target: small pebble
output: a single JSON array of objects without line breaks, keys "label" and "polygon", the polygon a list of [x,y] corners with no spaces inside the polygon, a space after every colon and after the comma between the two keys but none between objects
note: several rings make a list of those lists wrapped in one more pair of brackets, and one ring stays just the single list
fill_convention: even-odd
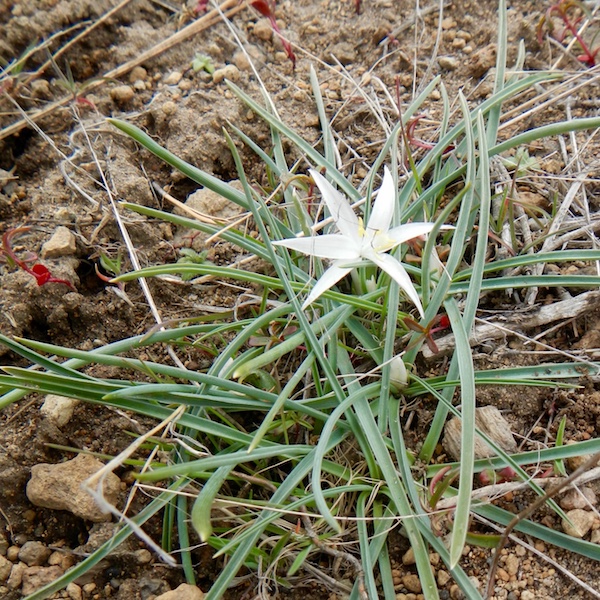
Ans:
[{"label": "small pebble", "polygon": [[257,21],[254,26],[253,30],[253,34],[259,39],[265,41],[269,41],[273,34],[273,29],[268,19],[266,18],[262,18]]},{"label": "small pebble", "polygon": [[129,75],[129,82],[133,83],[140,80],[143,81],[147,78],[147,73],[146,69],[140,66],[135,66],[132,70]]},{"label": "small pebble", "polygon": [[7,586],[11,589],[16,589],[21,587],[23,579],[23,575],[26,569],[28,568],[26,564],[19,562],[12,566],[11,572],[7,582]]},{"label": "small pebble", "polygon": [[47,99],[51,97],[51,90],[48,81],[42,79],[34,80],[31,84],[32,97],[37,98]]},{"label": "small pebble", "polygon": [[409,574],[402,577],[402,583],[410,592],[417,593],[421,593],[422,589],[421,583],[418,574]]},{"label": "small pebble", "polygon": [[520,565],[520,561],[516,554],[509,554],[506,558],[505,564],[505,568],[507,572],[510,576],[515,576],[518,572]]},{"label": "small pebble", "polygon": [[45,397],[44,403],[40,409],[42,416],[51,421],[60,428],[67,424],[72,418],[75,407],[79,404],[79,400],[51,394],[50,394]]},{"label": "small pebble", "polygon": [[177,589],[161,594],[155,597],[155,600],[201,600],[204,598],[204,594],[198,587],[183,583]]},{"label": "small pebble", "polygon": [[437,576],[437,582],[440,587],[444,587],[451,579],[451,577],[448,572],[447,572],[443,570],[439,570]]},{"label": "small pebble", "polygon": [[18,559],[18,555],[20,550],[20,546],[10,546],[7,550],[6,556],[10,562],[16,562]]},{"label": "small pebble", "polygon": [[115,87],[110,90],[110,95],[113,101],[118,104],[125,104],[129,102],[134,98],[135,94],[134,90],[131,86],[127,85],[120,85]]},{"label": "small pebble", "polygon": [[237,51],[233,56],[232,61],[235,66],[241,71],[247,71],[251,69],[251,64],[246,54],[241,51]]},{"label": "small pebble", "polygon": [[589,509],[591,505],[593,507],[597,502],[596,496],[593,490],[590,487],[586,486],[579,489],[571,489],[564,494],[560,501],[560,505],[564,510],[583,509]]},{"label": "small pebble", "polygon": [[40,566],[32,566],[26,568],[23,573],[22,588],[22,594],[26,596],[32,593],[55,580],[63,574],[63,572],[61,568],[57,566],[44,567]]},{"label": "small pebble", "polygon": [[161,109],[164,114],[168,116],[170,116],[174,114],[177,110],[177,106],[175,102],[171,101],[167,101],[162,105]]},{"label": "small pebble", "polygon": [[29,566],[42,566],[47,560],[52,552],[48,547],[41,542],[37,541],[27,541],[21,548],[18,555],[18,559]]},{"label": "small pebble", "polygon": [[563,519],[562,522],[563,530],[568,535],[570,535],[576,538],[583,538],[589,531],[594,523],[595,517],[593,512],[580,509],[575,509],[565,513],[569,520]]},{"label": "small pebble", "polygon": [[460,63],[455,57],[449,56],[439,56],[438,59],[438,63],[441,68],[450,71],[455,70],[459,67]]},{"label": "small pebble", "polygon": [[83,596],[82,590],[80,586],[72,582],[66,586],[66,591],[70,599],[71,600],[82,600]]},{"label": "small pebble", "polygon": [[215,70],[212,77],[215,84],[221,83],[225,78],[234,82],[239,80],[240,76],[240,71],[235,65],[231,64],[219,69]]},{"label": "small pebble", "polygon": [[58,226],[51,238],[42,246],[41,257],[45,259],[74,255],[76,251],[76,239],[73,233],[66,226]]},{"label": "small pebble", "polygon": [[3,556],[0,556],[0,582],[5,582],[9,578],[13,565],[13,563]]},{"label": "small pebble", "polygon": [[170,73],[164,81],[165,85],[177,85],[181,80],[183,76],[182,72],[177,71],[173,71],[175,72]]}]

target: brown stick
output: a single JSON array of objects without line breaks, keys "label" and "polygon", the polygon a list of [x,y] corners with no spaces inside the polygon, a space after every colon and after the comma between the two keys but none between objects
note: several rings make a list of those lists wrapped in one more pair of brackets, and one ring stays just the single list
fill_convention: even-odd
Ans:
[{"label": "brown stick", "polygon": [[[198,19],[160,43],[146,51],[134,59],[112,70],[85,86],[86,93],[104,85],[107,79],[118,79],[137,66],[165,52],[186,39],[216,24],[220,18],[220,10],[229,18],[246,8],[246,4],[235,0],[226,0],[220,5],[219,10],[215,9]],[[31,113],[22,119],[0,131],[0,140],[17,133],[31,122],[36,122],[51,114],[60,107],[65,105],[73,100],[73,96],[69,95],[56,101],[42,109]]]}]

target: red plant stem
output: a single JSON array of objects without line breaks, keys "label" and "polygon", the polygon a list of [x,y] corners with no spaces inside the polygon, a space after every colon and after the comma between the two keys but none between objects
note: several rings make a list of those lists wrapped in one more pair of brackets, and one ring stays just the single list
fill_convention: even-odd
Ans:
[{"label": "red plant stem", "polygon": [[265,0],[252,0],[251,5],[269,20],[272,28],[281,41],[285,51],[288,57],[291,61],[295,70],[296,57],[292,49],[290,42],[285,38],[281,32],[271,7],[270,3]]},{"label": "red plant stem", "polygon": [[[35,264],[31,267],[28,266],[27,261],[18,258],[12,247],[12,242],[14,237],[22,233],[29,231],[30,227],[21,227],[8,230],[2,235],[2,252],[17,266],[35,278],[39,287],[48,283],[60,283],[66,285],[76,291],[72,283],[66,280],[54,277],[47,267],[39,263]],[[34,255],[31,261],[36,261],[38,257]]]}]

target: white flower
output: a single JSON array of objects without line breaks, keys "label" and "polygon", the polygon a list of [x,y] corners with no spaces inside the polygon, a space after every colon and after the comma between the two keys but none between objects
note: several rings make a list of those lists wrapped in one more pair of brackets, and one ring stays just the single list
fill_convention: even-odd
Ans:
[{"label": "white flower", "polygon": [[394,212],[396,197],[392,176],[386,166],[382,184],[375,201],[366,228],[362,219],[356,216],[348,200],[334,188],[320,173],[311,169],[310,172],[322,195],[340,234],[328,234],[282,240],[273,243],[313,256],[329,259],[333,262],[317,282],[302,306],[303,310],[354,268],[362,263],[373,263],[392,277],[415,305],[423,317],[423,309],[419,296],[404,267],[397,259],[386,253],[402,243],[428,233],[433,229],[434,223],[411,223],[390,228]]}]

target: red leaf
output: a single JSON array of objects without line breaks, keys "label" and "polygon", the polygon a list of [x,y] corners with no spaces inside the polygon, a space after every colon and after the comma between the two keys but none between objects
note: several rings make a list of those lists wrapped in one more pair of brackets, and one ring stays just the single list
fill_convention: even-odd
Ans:
[{"label": "red leaf", "polygon": [[273,15],[271,8],[268,2],[264,0],[254,0],[250,3],[254,8],[260,12],[263,16],[268,17],[272,17]]},{"label": "red leaf", "polygon": [[32,273],[35,277],[39,286],[43,285],[49,282],[52,276],[50,272],[44,265],[40,264],[36,264],[31,267]]},{"label": "red leaf", "polygon": [[54,277],[48,269],[48,268],[43,265],[38,263],[32,266],[31,269],[28,269],[28,272],[33,275],[36,279],[38,286],[44,285],[48,283],[59,283],[65,285],[69,287],[75,291],[75,289],[71,282],[66,280]]}]

